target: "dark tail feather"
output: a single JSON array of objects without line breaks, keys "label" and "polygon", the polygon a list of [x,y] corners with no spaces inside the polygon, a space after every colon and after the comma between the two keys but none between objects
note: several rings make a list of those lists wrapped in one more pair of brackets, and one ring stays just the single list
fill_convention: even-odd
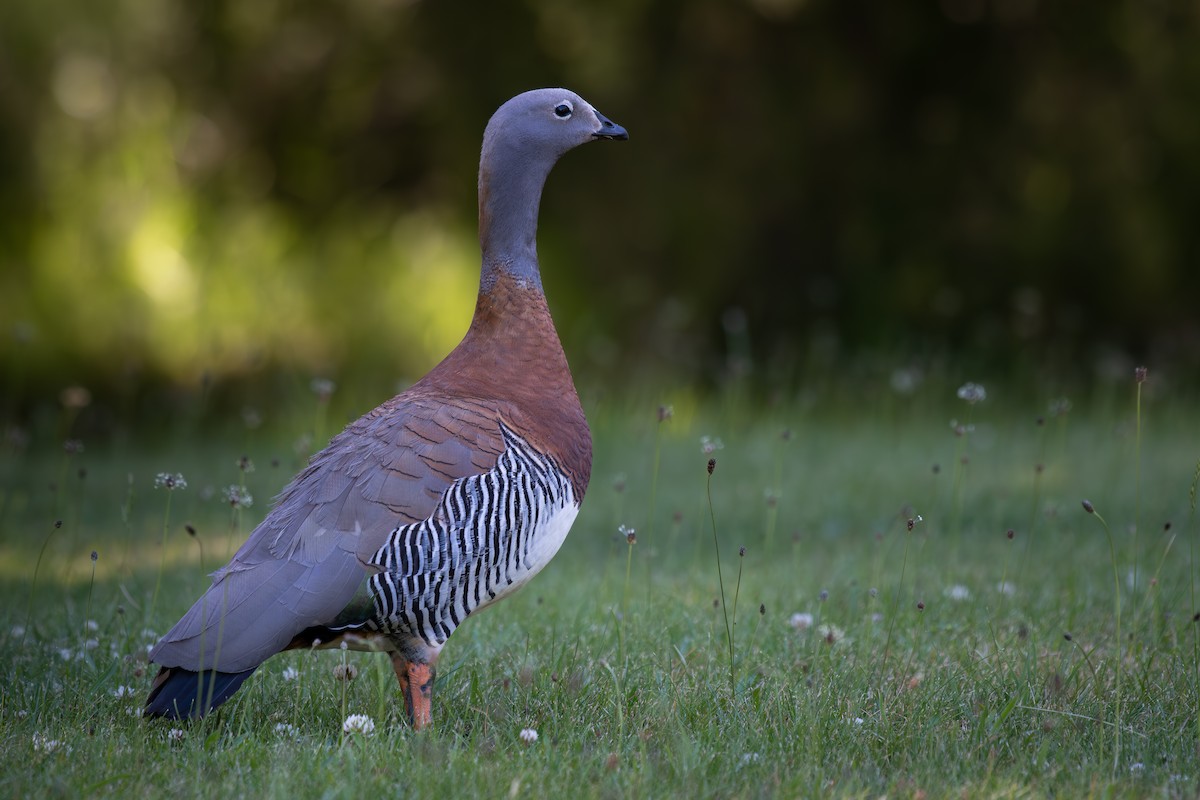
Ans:
[{"label": "dark tail feather", "polygon": [[179,667],[162,667],[156,677],[144,708],[144,716],[163,717],[171,719],[192,719],[200,717],[219,706],[232,696],[256,668],[234,673],[209,670],[199,673]]}]

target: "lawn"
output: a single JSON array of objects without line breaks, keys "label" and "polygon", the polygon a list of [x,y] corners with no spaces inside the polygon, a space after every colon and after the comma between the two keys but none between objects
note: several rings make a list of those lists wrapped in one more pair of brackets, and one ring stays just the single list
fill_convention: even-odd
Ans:
[{"label": "lawn", "polygon": [[[1194,395],[1179,396],[1153,373],[1139,393],[1133,376],[1062,398],[1031,380],[1019,391],[986,379],[987,398],[971,404],[955,393],[972,375],[818,388],[763,404],[734,392],[704,401],[685,391],[643,400],[585,393],[596,449],[591,486],[575,528],[554,562],[523,592],[465,623],[443,651],[435,692],[433,730],[411,732],[386,658],[365,653],[293,652],[272,658],[218,714],[192,726],[143,720],[137,714],[153,674],[146,648],[178,618],[257,520],[334,418],[367,410],[371,397],[325,407],[305,391],[287,399],[287,411],[241,415],[191,409],[166,429],[99,433],[70,446],[71,411],[10,434],[0,454],[0,547],[3,791],[8,796],[500,797],[1019,796],[1196,797],[1198,693],[1195,496],[1200,427]],[[342,731],[350,715],[369,716],[373,733]],[[159,473],[184,475],[187,488],[154,488]]]}]

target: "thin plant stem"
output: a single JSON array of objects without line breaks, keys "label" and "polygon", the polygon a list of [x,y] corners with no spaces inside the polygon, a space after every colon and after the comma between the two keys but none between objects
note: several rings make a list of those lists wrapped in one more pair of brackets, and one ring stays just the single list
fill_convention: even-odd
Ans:
[{"label": "thin plant stem", "polygon": [[971,429],[974,403],[970,402],[968,406],[966,423],[960,427],[961,432],[956,450],[954,470],[954,480],[952,492],[952,522],[954,533],[954,558],[957,562],[962,536],[962,495],[965,490],[965,485],[969,463],[969,440]]},{"label": "thin plant stem", "polygon": [[1083,505],[1085,510],[1097,518],[1105,531],[1110,548],[1110,556],[1112,563],[1114,585],[1115,655],[1116,683],[1115,734],[1112,773],[1115,777],[1120,758],[1121,742],[1123,672],[1122,657],[1123,649],[1121,635],[1121,596],[1118,565],[1115,544],[1109,527],[1105,519],[1094,507],[1090,501],[1084,500]]},{"label": "thin plant stem", "polygon": [[711,522],[721,598],[721,604],[725,624],[730,670],[730,699],[733,700],[736,686],[735,681],[733,643],[732,629],[730,623],[723,583],[723,575],[720,557],[720,548],[715,517],[715,512],[712,501],[711,488],[712,475],[715,469],[716,459],[710,459],[708,463],[708,477],[706,483],[706,491],[707,503]]},{"label": "thin plant stem", "polygon": [[[1200,615],[1196,602],[1196,569],[1195,546],[1196,539],[1195,522],[1197,499],[1197,489],[1200,484],[1200,461],[1198,459],[1189,490],[1189,515],[1188,519],[1189,561],[1189,590],[1194,623]],[[1200,683],[1200,635],[1193,633],[1193,668],[1196,672],[1197,683]],[[1192,715],[1196,725],[1196,735],[1200,737],[1200,692],[1196,696],[1196,712]],[[1197,625],[1193,624],[1192,627],[1195,632]]]},{"label": "thin plant stem", "polygon": [[1139,553],[1138,548],[1140,529],[1141,469],[1142,414],[1141,413],[1142,385],[1145,379],[1145,367],[1135,369],[1135,382],[1136,388],[1135,401],[1135,504],[1133,530],[1131,540],[1133,579],[1133,590],[1137,591],[1139,572]]},{"label": "thin plant stem", "polygon": [[34,599],[36,592],[36,586],[41,564],[48,545],[55,531],[61,528],[63,524],[61,520],[56,520],[50,532],[44,540],[37,559],[30,589],[26,620],[21,640],[23,645],[30,627],[32,618],[32,610]]},{"label": "thin plant stem", "polygon": [[[1008,590],[1007,577],[1012,548],[1008,547],[1005,552],[1004,567],[1002,573],[1002,579],[999,586],[1000,598],[997,617],[1001,616],[1003,612],[1005,598]],[[1006,537],[1010,542],[1015,536],[1015,532],[1011,529],[1006,532]]]},{"label": "thin plant stem", "polygon": [[1027,568],[1031,557],[1032,543],[1039,515],[1042,481],[1045,470],[1046,443],[1045,420],[1039,417],[1038,421],[1039,437],[1039,456],[1034,468],[1033,489],[1030,516],[1021,563],[1023,568]]},{"label": "thin plant stem", "polygon": [[623,525],[618,529],[625,535],[627,543],[627,561],[625,579],[622,597],[622,609],[618,626],[620,655],[623,666],[625,662],[625,645],[626,635],[625,628],[628,618],[629,601],[633,547],[637,540],[635,531]]},{"label": "thin plant stem", "polygon": [[168,489],[164,512],[162,535],[162,544],[160,556],[160,566],[157,574],[155,588],[152,598],[147,619],[152,622],[156,609],[157,599],[160,592],[163,573],[165,569],[165,565],[170,514],[172,496],[173,492]]},{"label": "thin plant stem", "polygon": [[733,655],[735,651],[735,645],[737,618],[737,611],[745,552],[745,547],[740,547],[739,552],[738,573],[735,585],[735,595],[733,603],[732,618],[730,630],[731,686],[734,685],[735,677],[735,664],[733,660]]},{"label": "thin plant stem", "polygon": [[922,519],[919,515],[906,521],[905,542],[899,579],[894,597],[893,608],[890,617],[888,630],[885,640],[884,652],[881,667],[881,679],[890,651],[890,643],[898,615],[898,610],[900,606],[900,597],[903,587],[912,532],[916,523]]},{"label": "thin plant stem", "polygon": [[86,643],[87,637],[88,624],[91,619],[91,612],[94,589],[96,568],[98,557],[98,552],[93,550],[91,553],[91,561],[92,565],[90,581],[84,621],[84,640]]},{"label": "thin plant stem", "polygon": [[785,444],[791,437],[791,429],[785,429],[779,436],[776,443],[772,484],[768,489],[766,527],[764,537],[764,548],[769,548],[773,540],[777,526],[778,516],[778,506],[781,494],[783,463],[783,452]]}]

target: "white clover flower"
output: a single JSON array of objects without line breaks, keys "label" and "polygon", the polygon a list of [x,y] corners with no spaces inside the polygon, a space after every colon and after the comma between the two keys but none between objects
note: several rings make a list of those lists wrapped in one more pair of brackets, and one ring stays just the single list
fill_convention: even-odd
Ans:
[{"label": "white clover flower", "polygon": [[49,738],[40,734],[34,734],[32,738],[33,747],[36,752],[50,754],[58,752],[69,753],[71,748],[61,741]]},{"label": "white clover flower", "polygon": [[245,488],[239,485],[234,484],[225,488],[222,492],[222,499],[226,502],[233,508],[238,509],[251,507],[253,503],[253,497]]},{"label": "white clover flower", "polygon": [[1072,403],[1067,397],[1064,396],[1051,401],[1048,407],[1051,417],[1057,417],[1068,414],[1072,408]]},{"label": "white clover flower", "polygon": [[288,723],[279,723],[274,726],[274,732],[281,737],[295,738],[298,734],[298,729],[294,726]]},{"label": "white clover flower", "polygon": [[923,378],[922,372],[916,368],[897,368],[891,373],[890,382],[891,389],[898,394],[905,395],[910,395],[914,393],[920,384]]},{"label": "white clover flower", "polygon": [[822,624],[817,628],[817,632],[827,643],[832,645],[845,638],[845,632],[838,627],[830,624]]},{"label": "white clover flower", "polygon": [[971,595],[970,590],[965,586],[960,584],[956,584],[946,588],[944,592],[945,596],[952,600],[961,601],[969,599]]},{"label": "white clover flower", "polygon": [[1009,581],[1003,581],[997,584],[997,590],[1002,594],[1008,596],[1015,594],[1015,585]]},{"label": "white clover flower", "polygon": [[812,626],[814,621],[814,616],[810,613],[799,612],[801,613],[794,613],[790,618],[789,623],[794,628],[801,631],[806,630]]},{"label": "white clover flower", "polygon": [[282,675],[283,680],[288,681],[294,681],[298,679],[299,673],[293,666],[289,666],[283,670]]},{"label": "white clover flower", "polygon": [[314,378],[310,383],[310,387],[314,394],[316,394],[319,400],[323,402],[328,401],[336,389],[336,383],[331,380],[323,378]]},{"label": "white clover flower", "polygon": [[343,723],[343,732],[346,734],[352,734],[371,735],[375,729],[375,723],[368,715],[355,714],[347,717]]},{"label": "white clover flower", "polygon": [[85,622],[85,629],[90,632],[95,632],[99,630],[99,625],[97,621],[90,619]]},{"label": "white clover flower", "polygon": [[112,692],[112,696],[118,699],[132,697],[138,693],[135,688],[127,685],[120,685]]},{"label": "white clover flower", "polygon": [[720,438],[716,437],[711,437],[706,435],[701,437],[700,441],[702,454],[706,455],[710,455],[715,451],[723,449],[724,445]]},{"label": "white clover flower", "polygon": [[173,744],[182,742],[186,735],[185,730],[177,728],[173,728],[168,730],[165,735],[168,742]]},{"label": "white clover flower", "polygon": [[26,632],[25,626],[21,625],[15,625],[11,628],[10,635],[14,638],[20,638],[24,636]]},{"label": "white clover flower", "polygon": [[339,681],[348,682],[352,681],[358,676],[358,670],[356,666],[352,664],[338,664],[333,667],[333,674],[335,679]]},{"label": "white clover flower", "polygon": [[748,752],[743,754],[738,763],[738,770],[757,763],[761,761],[761,755],[756,752]]},{"label": "white clover flower", "polygon": [[531,745],[537,741],[539,737],[537,730],[532,728],[525,728],[520,731],[519,736],[522,741],[527,745]]},{"label": "white clover flower", "polygon": [[162,488],[171,491],[178,489],[187,489],[187,482],[183,475],[179,473],[170,473],[162,472],[156,476],[154,484],[155,488]]},{"label": "white clover flower", "polygon": [[982,385],[971,382],[967,382],[957,390],[957,396],[971,405],[985,400],[987,395],[985,388]]},{"label": "white clover flower", "polygon": [[90,638],[84,641],[84,649],[89,650],[96,649],[99,645],[98,639]]}]

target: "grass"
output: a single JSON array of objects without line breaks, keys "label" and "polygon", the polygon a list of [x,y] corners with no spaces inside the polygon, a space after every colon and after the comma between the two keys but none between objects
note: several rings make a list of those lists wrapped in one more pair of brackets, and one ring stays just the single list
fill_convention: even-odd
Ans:
[{"label": "grass", "polygon": [[[947,423],[968,413],[949,386],[926,385],[914,396],[833,396],[766,409],[731,397],[705,403],[669,396],[675,415],[660,423],[654,402],[589,403],[596,445],[592,485],[576,526],[559,556],[526,590],[464,624],[444,650],[435,691],[435,728],[419,735],[407,729],[390,664],[372,654],[288,653],[270,660],[217,716],[187,727],[137,718],[152,676],[145,648],[187,608],[300,462],[289,443],[306,424],[283,421],[269,430],[85,438],[66,475],[57,422],[33,429],[23,447],[9,443],[0,458],[0,665],[6,677],[0,702],[1,792],[11,797],[137,795],[303,797],[425,796],[732,797],[787,796],[1196,796],[1199,674],[1194,561],[1200,422],[1189,399],[1154,397],[1152,377],[1134,410],[1131,387],[1072,398],[1071,420],[1046,447],[1046,400],[1001,402],[1001,385],[970,411],[969,447]],[[727,631],[713,544],[713,519],[724,564],[739,563],[742,637]],[[166,545],[160,543],[167,497],[153,486],[159,472],[182,473],[189,486],[171,494]],[[374,734],[342,734],[349,714],[370,716]],[[1080,505],[1087,497],[1104,513],[1114,545]],[[231,513],[226,485],[254,495]],[[1153,579],[1131,579],[1135,563],[1157,565]],[[700,436],[720,437],[723,449],[702,454]],[[350,683],[333,677],[343,662],[358,669]],[[617,529],[620,523],[639,531],[636,547]],[[958,475],[962,453],[969,453],[970,480]],[[527,727],[540,735],[529,745],[519,735]]]}]

